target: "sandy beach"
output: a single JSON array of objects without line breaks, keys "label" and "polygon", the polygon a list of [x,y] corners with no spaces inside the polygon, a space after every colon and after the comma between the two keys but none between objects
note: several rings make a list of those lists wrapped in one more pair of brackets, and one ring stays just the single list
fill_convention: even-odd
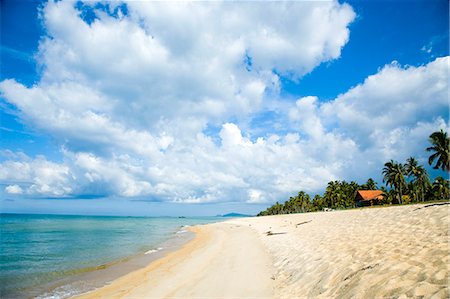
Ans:
[{"label": "sandy beach", "polygon": [[250,227],[230,222],[224,222],[207,225],[197,226],[190,229],[196,233],[196,238],[181,248],[152,263],[147,267],[129,274],[104,287],[76,298],[214,298],[220,297],[229,298],[272,298],[273,282],[271,278],[272,270],[272,261],[265,249],[257,234]]},{"label": "sandy beach", "polygon": [[180,249],[167,255],[144,268],[125,275],[104,287],[76,298],[388,298],[405,298],[410,297],[449,298],[449,219],[450,205],[412,205],[382,208],[371,208],[352,210],[233,219],[225,222],[193,227],[196,237]]}]

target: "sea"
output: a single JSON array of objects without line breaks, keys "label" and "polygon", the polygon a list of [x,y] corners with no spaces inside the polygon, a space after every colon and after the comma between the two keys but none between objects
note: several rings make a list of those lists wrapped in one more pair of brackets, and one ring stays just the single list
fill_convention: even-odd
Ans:
[{"label": "sea", "polygon": [[170,251],[174,250],[193,238],[193,234],[186,230],[187,226],[223,221],[221,217],[129,217],[95,216],[50,215],[0,214],[0,298],[65,298],[97,288],[131,271],[141,268]]}]

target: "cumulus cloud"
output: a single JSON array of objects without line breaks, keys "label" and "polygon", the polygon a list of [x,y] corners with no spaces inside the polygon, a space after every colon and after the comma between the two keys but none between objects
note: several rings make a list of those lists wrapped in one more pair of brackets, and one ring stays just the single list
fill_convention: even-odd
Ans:
[{"label": "cumulus cloud", "polygon": [[[41,12],[47,35],[40,41],[38,61],[42,67],[42,78],[35,86],[27,87],[11,79],[0,82],[2,98],[17,107],[22,122],[50,135],[61,144],[62,162],[53,162],[42,156],[11,155],[0,164],[0,180],[8,185],[6,192],[22,190],[23,194],[34,196],[73,197],[81,196],[136,197],[176,202],[197,203],[224,201],[259,203],[277,200],[301,189],[310,192],[318,191],[330,180],[378,174],[381,161],[419,152],[431,131],[446,125],[448,76],[446,66],[449,58],[442,58],[421,67],[403,67],[398,64],[388,65],[359,85],[324,105],[313,94],[278,112],[286,127],[283,134],[267,133],[252,136],[253,128],[241,125],[245,120],[257,118],[272,96],[279,98],[280,76],[297,81],[321,63],[338,58],[349,37],[349,25],[356,16],[351,7],[336,1],[324,2],[183,2],[176,3],[132,1],[122,5],[107,5],[100,9],[92,2],[75,4],[69,1],[49,1]],[[88,21],[83,14],[84,10],[93,10],[97,18]]]},{"label": "cumulus cloud", "polygon": [[353,88],[328,105],[324,105],[323,109],[326,116],[337,116],[337,120],[341,129],[345,130],[346,134],[356,139],[359,143],[363,143],[367,136],[371,137],[372,142],[380,139],[375,135],[381,131],[391,131],[399,127],[410,127],[415,126],[420,122],[428,122],[439,117],[448,118],[448,71],[449,57],[443,57],[431,62],[425,66],[415,67],[402,67],[395,62],[382,68],[377,74],[370,76],[361,84]]},{"label": "cumulus cloud", "polygon": [[403,161],[409,156],[423,157],[429,135],[440,128],[448,128],[449,111],[448,94],[448,71],[449,57],[442,57],[422,66],[416,67],[408,66],[404,67],[396,62],[385,66],[378,73],[368,77],[360,84],[352,88],[332,101],[322,104],[314,97],[306,97],[298,100],[295,107],[291,108],[289,112],[290,118],[308,136],[322,136],[323,129],[350,142],[354,142],[355,148],[350,152],[354,162],[347,161],[347,174],[358,173],[351,178],[363,175],[374,175],[380,170],[370,171],[377,164],[379,169],[385,161],[392,159]]},{"label": "cumulus cloud", "polygon": [[[350,6],[333,2],[238,3],[216,2],[191,3],[187,2],[177,3],[133,1],[127,3],[127,14],[116,17],[97,9],[97,18],[89,25],[81,16],[81,12],[69,1],[49,2],[43,9],[43,20],[49,35],[40,43],[39,58],[44,70],[39,86],[29,90],[35,99],[26,103],[13,100],[26,113],[44,103],[50,104],[54,114],[63,111],[69,113],[63,115],[70,121],[73,117],[71,113],[94,113],[99,116],[107,115],[112,119],[137,129],[147,129],[162,120],[190,116],[198,121],[191,128],[195,132],[209,122],[222,122],[232,116],[237,117],[257,111],[263,100],[264,92],[277,88],[278,74],[299,78],[321,63],[338,57],[349,36],[348,24],[356,17]],[[49,113],[43,113],[40,120],[47,119]]]},{"label": "cumulus cloud", "polygon": [[[377,74],[370,76],[361,84],[351,89],[331,103],[323,105],[324,119],[333,119],[333,115],[339,124],[340,130],[357,142],[363,150],[370,150],[376,144],[379,149],[385,153],[380,152],[381,158],[386,159],[390,157],[396,152],[401,153],[409,151],[410,144],[418,144],[425,146],[428,136],[417,136],[412,132],[426,126],[427,129],[443,127],[448,119],[449,108],[448,95],[448,71],[449,57],[443,57],[435,60],[426,65],[417,67],[403,67],[396,63],[383,67]],[[422,141],[416,138],[420,137]]]},{"label": "cumulus cloud", "polygon": [[55,163],[47,160],[44,156],[39,156],[34,160],[20,154],[21,160],[8,160],[0,164],[0,181],[12,181],[16,182],[19,188],[14,187],[4,190],[8,192],[22,190],[21,185],[27,186],[24,193],[51,196],[56,196],[63,197],[73,192],[73,178],[71,175],[71,171],[67,165]]},{"label": "cumulus cloud", "polygon": [[22,194],[23,192],[22,188],[19,185],[15,184],[14,185],[10,185],[5,188],[6,193],[11,194]]},{"label": "cumulus cloud", "polygon": [[298,99],[296,102],[295,108],[290,109],[289,114],[290,120],[298,124],[300,130],[309,136],[313,138],[317,139],[322,137],[324,133],[324,129],[320,118],[318,114],[318,104],[319,106],[318,98],[314,96],[309,96]]}]

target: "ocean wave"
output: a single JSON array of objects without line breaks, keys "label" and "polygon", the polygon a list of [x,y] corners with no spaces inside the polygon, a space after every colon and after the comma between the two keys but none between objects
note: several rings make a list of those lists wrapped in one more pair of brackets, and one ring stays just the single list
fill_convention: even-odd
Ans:
[{"label": "ocean wave", "polygon": [[162,247],[159,247],[155,249],[151,249],[145,252],[144,254],[151,254],[159,251],[163,249]]}]

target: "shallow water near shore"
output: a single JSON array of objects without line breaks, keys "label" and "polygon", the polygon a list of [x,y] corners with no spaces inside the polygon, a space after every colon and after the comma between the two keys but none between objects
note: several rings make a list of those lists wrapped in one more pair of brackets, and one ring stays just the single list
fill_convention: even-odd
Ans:
[{"label": "shallow water near shore", "polygon": [[169,251],[177,248],[192,238],[192,234],[183,229],[183,226],[216,222],[224,218],[210,217],[186,218],[164,217],[121,217],[42,215],[0,214],[1,239],[0,262],[0,294],[2,298],[64,298],[99,287],[126,273],[142,267]]}]

